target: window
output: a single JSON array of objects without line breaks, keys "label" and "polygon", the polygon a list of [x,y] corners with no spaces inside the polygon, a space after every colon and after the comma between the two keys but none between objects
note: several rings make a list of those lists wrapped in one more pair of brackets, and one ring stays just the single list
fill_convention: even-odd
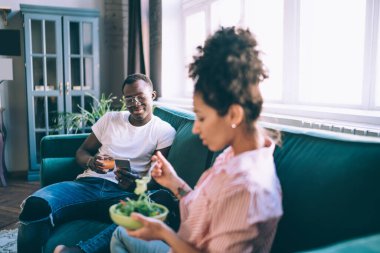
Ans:
[{"label": "window", "polygon": [[[206,31],[205,20],[206,20],[204,11],[200,11],[190,15],[185,18],[185,48],[186,66],[192,61],[192,57],[196,52],[196,47],[202,44],[206,37]],[[187,68],[185,68],[186,81],[185,90],[186,93],[191,93],[193,90],[193,83],[191,79],[187,75]]]},{"label": "window", "polygon": [[282,1],[274,0],[268,0],[264,1],[260,0],[245,1],[245,22],[251,30],[255,34],[259,44],[263,53],[263,61],[268,68],[269,74],[269,78],[264,81],[261,86],[264,98],[274,101],[279,101],[282,97],[283,88],[282,84],[283,80],[283,35],[284,5]]},{"label": "window", "polygon": [[[379,71],[374,72],[376,73],[376,88],[375,97],[376,99],[375,104],[378,109],[380,107],[380,26],[378,23],[377,25],[378,28],[377,33],[377,55],[376,59],[375,64],[373,64],[374,67],[379,70]],[[378,16],[380,15],[378,12]]]},{"label": "window", "polygon": [[306,103],[348,105],[355,106],[361,104],[362,96],[363,76],[365,25],[365,9],[366,1],[324,0],[309,0],[300,2],[300,46],[299,51],[300,55],[299,70],[299,102]]},{"label": "window", "polygon": [[[174,83],[163,81],[163,97],[160,101],[169,101],[175,97],[178,103],[190,101],[193,85],[191,80],[187,78],[187,65],[191,61],[197,45],[201,45],[206,37],[220,26],[230,26],[235,25],[250,28],[257,38],[263,54],[263,59],[269,71],[269,77],[261,86],[265,101],[264,112],[275,117],[299,118],[303,121],[308,118],[325,122],[344,122],[344,124],[358,125],[377,129],[380,136],[380,2],[376,0],[222,0],[185,0],[181,2],[172,0],[163,0],[163,27],[176,19],[182,24],[177,31],[163,32],[163,59],[165,56],[165,39],[176,40],[179,44],[178,63],[169,65],[173,74],[173,67],[182,73]],[[166,5],[171,5],[171,10],[175,4],[179,14],[174,18],[173,13],[165,11]],[[164,71],[163,79],[170,74]],[[167,89],[169,96],[164,96]]]},{"label": "window", "polygon": [[219,26],[230,26],[237,25],[241,24],[242,18],[242,1],[220,0],[219,1],[215,1],[211,3],[210,15],[211,23],[211,31],[213,32],[218,29]]}]

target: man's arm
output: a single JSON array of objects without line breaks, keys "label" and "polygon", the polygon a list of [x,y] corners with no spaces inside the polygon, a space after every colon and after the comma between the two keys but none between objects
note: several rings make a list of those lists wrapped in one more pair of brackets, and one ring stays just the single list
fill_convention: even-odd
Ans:
[{"label": "man's arm", "polygon": [[82,144],[78,149],[76,152],[76,160],[77,162],[81,167],[86,169],[88,165],[89,165],[91,161],[90,159],[93,159],[93,155],[97,153],[99,149],[102,145],[99,141],[95,135],[96,134],[91,133]]}]

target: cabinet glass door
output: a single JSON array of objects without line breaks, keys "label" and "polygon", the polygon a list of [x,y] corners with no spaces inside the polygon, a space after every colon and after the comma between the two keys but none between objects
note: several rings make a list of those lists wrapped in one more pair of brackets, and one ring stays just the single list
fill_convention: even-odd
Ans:
[{"label": "cabinet glass door", "polygon": [[[33,180],[38,180],[41,160],[40,153],[40,141],[45,135],[63,134],[68,132],[65,128],[64,115],[72,112],[81,113],[80,108],[90,109],[94,99],[99,97],[99,60],[98,27],[99,11],[90,9],[60,8],[20,4],[20,10],[23,15],[24,27],[26,75],[29,149],[30,165],[28,179]],[[87,132],[91,128],[84,126],[82,132]]]},{"label": "cabinet glass door", "polygon": [[61,130],[57,130],[58,115],[64,111],[63,85],[62,40],[62,22],[60,17],[50,15],[34,14],[25,14],[24,18],[25,32],[25,49],[28,109],[29,135],[29,145],[31,165],[31,170],[38,170],[40,162],[40,141],[44,136],[64,132]]},{"label": "cabinet glass door", "polygon": [[[81,108],[88,109],[89,105],[95,102],[93,98],[98,97],[99,77],[98,40],[97,36],[98,32],[98,18],[72,17],[64,16],[63,27],[66,35],[64,45],[64,58],[66,73],[65,71],[66,101],[66,112],[74,112],[79,113]],[[81,132],[86,132],[89,128],[85,126],[84,127]]]}]

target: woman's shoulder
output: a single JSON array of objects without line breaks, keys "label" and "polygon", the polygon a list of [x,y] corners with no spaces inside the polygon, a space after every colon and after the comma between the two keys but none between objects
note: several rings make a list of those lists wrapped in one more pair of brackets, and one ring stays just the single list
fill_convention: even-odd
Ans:
[{"label": "woman's shoulder", "polygon": [[219,202],[220,201],[224,202],[227,200],[229,203],[231,199],[244,199],[244,201],[248,201],[247,205],[252,208],[252,214],[257,213],[261,213],[259,220],[265,220],[271,217],[277,217],[282,215],[282,193],[279,181],[275,173],[270,172],[275,168],[264,168],[269,170],[269,173],[262,174],[256,170],[250,170],[247,168],[242,167],[242,169],[237,169],[229,173],[225,171],[220,172],[218,176],[209,186],[215,188],[215,192],[218,192],[218,199],[213,201]]},{"label": "woman's shoulder", "polygon": [[223,185],[227,185],[235,189],[239,189],[243,191],[248,191],[257,194],[262,192],[273,191],[278,183],[278,180],[274,163],[273,157],[270,155],[253,152],[248,152],[242,155],[234,156],[231,154],[231,150],[227,150],[220,155],[219,159],[215,164],[214,172],[219,178],[218,180],[224,182],[218,182]]}]

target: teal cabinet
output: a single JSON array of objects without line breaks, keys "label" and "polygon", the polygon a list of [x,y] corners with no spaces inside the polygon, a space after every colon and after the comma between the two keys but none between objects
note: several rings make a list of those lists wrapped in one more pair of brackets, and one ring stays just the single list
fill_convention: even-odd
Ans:
[{"label": "teal cabinet", "polygon": [[99,12],[96,10],[48,7],[21,4],[20,9],[23,15],[25,47],[26,86],[27,94],[28,116],[29,160],[29,168],[28,179],[35,180],[39,178],[40,160],[40,140],[47,135],[62,134],[65,130],[58,128],[57,124],[59,115],[72,112],[80,112],[80,107],[90,109],[94,98],[99,98],[99,40],[98,32]]}]

